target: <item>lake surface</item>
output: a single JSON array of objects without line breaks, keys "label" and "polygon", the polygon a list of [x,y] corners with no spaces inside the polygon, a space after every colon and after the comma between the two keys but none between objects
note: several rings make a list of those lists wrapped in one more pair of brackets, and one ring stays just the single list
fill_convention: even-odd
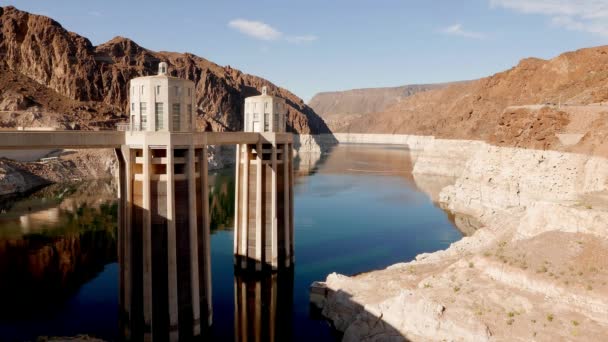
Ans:
[{"label": "lake surface", "polygon": [[[417,254],[444,249],[462,236],[445,212],[431,202],[431,196],[419,189],[439,189],[438,179],[414,179],[411,173],[413,156],[401,147],[342,145],[323,157],[305,154],[297,158],[297,176],[295,188],[295,245],[296,265],[291,271],[257,276],[235,274],[233,264],[234,170],[224,170],[210,175],[212,234],[211,244],[214,323],[210,333],[215,341],[240,340],[257,336],[266,341],[271,335],[278,341],[334,341],[337,337],[326,321],[310,317],[308,287],[314,280],[323,280],[331,272],[353,274],[383,268],[395,263],[412,260]],[[86,334],[109,340],[119,340],[118,307],[118,267],[116,253],[116,226],[117,205],[112,182],[97,181],[87,183],[50,186],[26,197],[0,199],[0,340],[32,340],[39,336],[71,336]],[[241,319],[244,312],[250,312],[261,307],[262,318],[258,323]]]}]

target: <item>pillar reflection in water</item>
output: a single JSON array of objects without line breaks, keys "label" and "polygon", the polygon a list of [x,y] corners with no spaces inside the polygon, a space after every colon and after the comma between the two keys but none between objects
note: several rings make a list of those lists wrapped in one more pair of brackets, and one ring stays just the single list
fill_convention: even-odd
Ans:
[{"label": "pillar reflection in water", "polygon": [[209,226],[205,214],[208,210],[206,149],[190,147],[180,148],[169,146],[165,148],[151,148],[146,146],[142,149],[125,147],[118,151],[120,171],[119,247],[121,324],[124,338],[128,340],[186,340],[205,335],[204,331],[211,322],[211,303],[209,261]]},{"label": "pillar reflection in water", "polygon": [[287,341],[292,339],[292,315],[294,275],[293,267],[279,272],[265,273],[244,272],[237,270],[234,277],[235,287],[235,341]]}]

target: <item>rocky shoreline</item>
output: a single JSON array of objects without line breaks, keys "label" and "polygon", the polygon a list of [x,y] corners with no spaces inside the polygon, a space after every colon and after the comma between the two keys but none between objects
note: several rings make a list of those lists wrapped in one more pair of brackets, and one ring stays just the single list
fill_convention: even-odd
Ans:
[{"label": "rocky shoreline", "polygon": [[427,177],[447,177],[455,180],[440,189],[429,189],[429,196],[456,215],[456,224],[469,235],[442,251],[420,255],[413,261],[350,277],[334,273],[311,287],[311,300],[336,329],[343,332],[345,341],[415,340],[420,341],[448,340],[452,341],[553,340],[600,340],[608,334],[608,159],[572,153],[493,146],[481,141],[447,140],[413,136],[389,136],[383,141],[379,135],[335,136],[338,141],[398,143],[410,147],[415,157],[414,178],[424,191]]},{"label": "rocky shoreline", "polygon": [[[116,178],[117,172],[117,162],[113,149],[92,149],[90,150],[59,150],[53,151],[41,158],[35,158],[31,160],[19,161],[3,157],[0,151],[0,196],[23,194],[40,187],[55,183],[64,183],[79,181]],[[234,158],[235,148],[227,146],[209,146],[209,170],[221,169],[234,164]]]},{"label": "rocky shoreline", "polygon": [[39,187],[55,183],[64,183],[77,181],[113,178],[116,172],[117,164],[113,151],[109,149],[93,149],[91,150],[59,150],[50,152],[45,158],[28,161],[18,161],[6,158],[0,158],[0,196],[26,193]]}]

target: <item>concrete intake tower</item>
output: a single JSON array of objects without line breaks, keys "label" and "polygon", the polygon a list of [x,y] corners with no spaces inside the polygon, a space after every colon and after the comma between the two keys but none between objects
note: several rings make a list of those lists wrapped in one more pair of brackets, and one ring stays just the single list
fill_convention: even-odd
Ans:
[{"label": "concrete intake tower", "polygon": [[168,75],[168,65],[160,62],[158,75],[136,78],[130,81],[129,123],[124,125],[124,143],[117,151],[120,172],[119,245],[121,318],[124,336],[128,339],[188,340],[196,336],[205,336],[206,329],[212,322],[209,202],[208,192],[207,145],[237,144],[234,252],[236,269],[257,272],[289,267],[293,264],[293,190],[292,135],[285,132],[286,108],[284,100],[268,95],[265,87],[261,96],[245,99],[245,133],[204,133],[195,131],[196,105],[195,86],[193,82]]}]

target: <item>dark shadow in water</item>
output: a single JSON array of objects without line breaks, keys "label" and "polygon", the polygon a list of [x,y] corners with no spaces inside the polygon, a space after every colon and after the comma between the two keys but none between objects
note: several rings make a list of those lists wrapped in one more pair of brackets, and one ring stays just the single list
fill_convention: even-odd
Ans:
[{"label": "dark shadow in water", "polygon": [[234,275],[235,327],[235,341],[287,341],[292,339],[292,318],[290,314],[292,312],[293,300],[294,270],[290,268],[279,272],[249,273],[236,270]]}]

